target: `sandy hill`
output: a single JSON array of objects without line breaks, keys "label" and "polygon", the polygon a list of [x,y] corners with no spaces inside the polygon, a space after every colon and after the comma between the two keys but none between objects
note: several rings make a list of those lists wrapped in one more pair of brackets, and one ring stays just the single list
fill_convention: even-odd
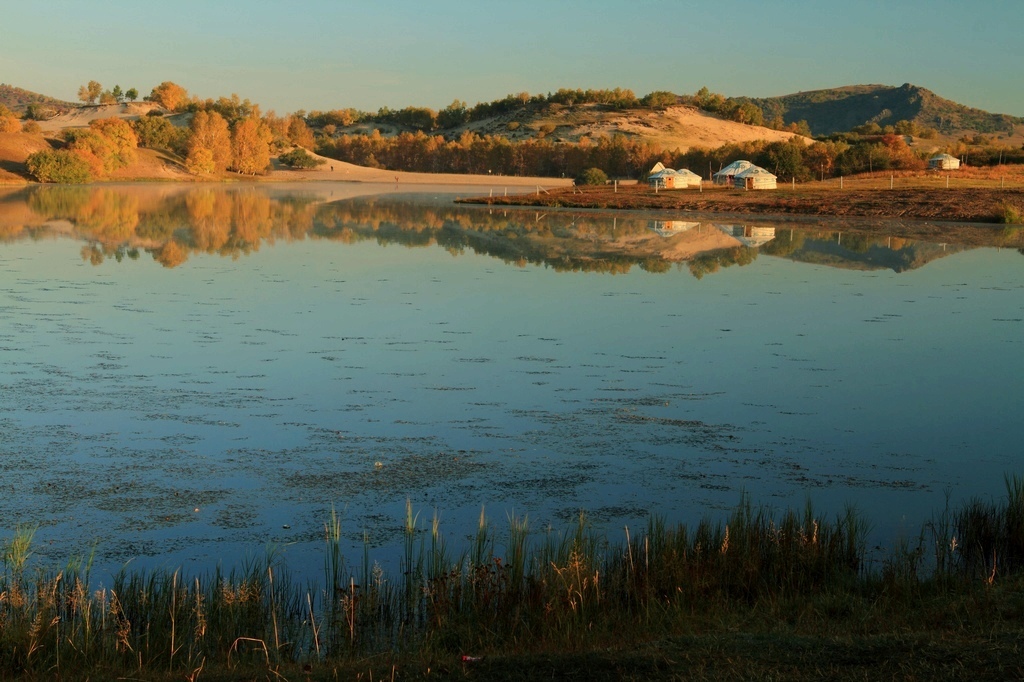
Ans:
[{"label": "sandy hill", "polygon": [[[521,124],[516,130],[526,129],[525,136],[531,136],[555,126],[549,135],[555,139],[575,142],[584,137],[594,138],[619,134],[654,143],[664,149],[685,151],[693,147],[718,147],[726,144],[758,140],[785,141],[793,137],[793,133],[739,123],[721,118],[690,106],[676,106],[663,109],[633,109],[617,110],[604,108],[600,105],[589,104],[565,108],[558,111],[542,113],[525,125]],[[501,134],[501,121],[476,123],[476,126],[494,134]],[[505,123],[505,135],[511,136]]]},{"label": "sandy hill", "polygon": [[[747,142],[756,140],[783,141],[791,139],[795,134],[763,127],[747,125],[724,119],[691,106],[681,105],[658,109],[643,108],[619,109],[598,104],[577,104],[572,106],[537,108],[525,106],[515,111],[475,121],[453,128],[438,130],[431,133],[457,140],[464,132],[505,137],[513,141],[544,137],[556,141],[578,142],[582,138],[596,139],[602,136],[622,135],[656,145],[664,150],[684,152],[693,147],[715,148],[726,144]],[[415,129],[394,124],[371,121],[339,129],[342,134],[369,134],[375,129],[387,137]]]},{"label": "sandy hill", "polygon": [[58,133],[68,128],[88,127],[91,121],[99,119],[115,117],[130,120],[135,120],[155,109],[162,109],[157,104],[149,102],[128,103],[105,105],[92,105],[78,106],[46,120],[39,122],[40,127],[44,133]]}]

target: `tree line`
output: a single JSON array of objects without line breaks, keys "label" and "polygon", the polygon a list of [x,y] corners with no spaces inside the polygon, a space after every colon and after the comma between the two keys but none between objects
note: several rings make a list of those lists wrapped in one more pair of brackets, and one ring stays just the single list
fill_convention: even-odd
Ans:
[{"label": "tree line", "polygon": [[[502,136],[464,133],[455,140],[418,131],[389,137],[374,133],[319,138],[318,154],[363,166],[413,172],[486,174],[553,177],[579,177],[585,169],[599,168],[612,178],[643,178],[658,161],[670,168],[687,168],[706,178],[737,159],[748,159],[785,180],[805,181],[879,171],[925,169],[931,153],[911,148],[903,135],[892,133],[866,136],[846,135],[810,142],[796,136],[786,141],[757,141],[727,144],[716,148],[694,147],[685,152],[665,150],[654,142],[618,135],[593,139],[584,137],[579,142],[561,142],[542,137],[514,142]],[[948,151],[975,165],[994,165],[998,163],[1024,163],[1024,150],[1005,147],[974,147],[957,142]]]}]

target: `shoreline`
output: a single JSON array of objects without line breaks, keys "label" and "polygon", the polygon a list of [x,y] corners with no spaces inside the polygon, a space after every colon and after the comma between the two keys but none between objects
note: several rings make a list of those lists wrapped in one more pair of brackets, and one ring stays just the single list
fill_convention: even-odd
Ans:
[{"label": "shoreline", "polygon": [[753,192],[723,188],[655,191],[644,185],[609,187],[556,189],[543,193],[461,199],[459,203],[503,206],[671,212],[687,214],[731,214],[790,219],[799,216],[809,218],[856,218],[936,221],[958,223],[1019,224],[1019,220],[1005,220],[1024,213],[1024,187],[968,187],[946,188],[912,187],[888,189],[863,188],[838,189],[833,185],[815,183],[815,186],[781,187],[775,190]]}]

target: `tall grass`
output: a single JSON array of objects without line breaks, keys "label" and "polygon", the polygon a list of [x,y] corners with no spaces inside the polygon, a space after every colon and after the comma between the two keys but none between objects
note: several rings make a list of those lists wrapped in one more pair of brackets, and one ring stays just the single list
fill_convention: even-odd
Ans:
[{"label": "tall grass", "polygon": [[526,517],[508,516],[503,556],[495,555],[495,534],[482,508],[477,529],[461,552],[452,552],[436,511],[427,528],[420,528],[418,512],[407,502],[402,562],[397,576],[383,570],[365,545],[360,562],[348,562],[341,549],[341,521],[334,511],[325,526],[323,584],[297,585],[273,548],[233,571],[188,578],[179,571],[121,571],[107,587],[90,586],[89,559],[77,559],[55,573],[30,564],[32,529],[19,527],[5,544],[0,582],[0,677],[90,670],[95,677],[167,675],[196,680],[205,670],[258,671],[267,678],[298,662],[314,666],[406,651],[428,657],[477,652],[582,649],[595,641],[615,641],[625,633],[659,633],[701,613],[710,618],[735,608],[787,609],[803,600],[823,599],[835,610],[868,599],[876,610],[885,599],[909,599],[927,590],[993,582],[1024,569],[1024,478],[1006,477],[1006,499],[995,502],[973,500],[955,511],[948,508],[926,525],[917,539],[899,544],[877,563],[866,548],[868,525],[853,507],[830,519],[807,507],[778,514],[754,505],[746,494],[727,520],[672,526],[654,517],[640,534],[624,530],[624,540],[615,544],[593,532],[585,513],[566,531],[532,530]]}]

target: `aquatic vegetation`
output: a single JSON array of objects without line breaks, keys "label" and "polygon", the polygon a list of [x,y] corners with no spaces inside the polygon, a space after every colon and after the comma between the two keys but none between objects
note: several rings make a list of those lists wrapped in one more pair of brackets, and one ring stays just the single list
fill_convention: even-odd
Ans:
[{"label": "aquatic vegetation", "polygon": [[[324,529],[324,574],[322,583],[301,585],[290,581],[288,568],[273,548],[237,570],[190,577],[177,571],[121,571],[109,586],[90,583],[89,560],[79,559],[56,571],[31,564],[32,529],[19,527],[5,544],[0,582],[0,671],[5,677],[91,670],[95,675],[166,674],[195,680],[204,670],[253,671],[278,675],[301,664],[309,669],[381,656],[427,658],[479,652],[579,651],[623,636],[635,641],[688,629],[696,623],[769,613],[784,619],[803,609],[801,618],[880,619],[928,594],[928,600],[962,600],[980,588],[1015,579],[1024,567],[1024,477],[1006,477],[1007,498],[999,503],[970,502],[960,509],[945,512],[923,529],[918,542],[905,542],[881,557],[866,548],[867,525],[853,508],[829,520],[811,508],[775,514],[754,505],[746,494],[726,521],[670,527],[656,517],[636,536],[626,527],[624,543],[613,543],[593,532],[584,512],[567,531],[532,530],[526,517],[509,516],[504,556],[496,556],[492,527],[482,509],[478,527],[463,551],[455,554],[442,533],[439,513],[425,525],[409,500],[406,506],[404,553],[398,575],[383,570],[365,546],[360,568],[341,554],[341,517],[333,512]],[[937,549],[932,562],[926,549],[933,540]]]}]

